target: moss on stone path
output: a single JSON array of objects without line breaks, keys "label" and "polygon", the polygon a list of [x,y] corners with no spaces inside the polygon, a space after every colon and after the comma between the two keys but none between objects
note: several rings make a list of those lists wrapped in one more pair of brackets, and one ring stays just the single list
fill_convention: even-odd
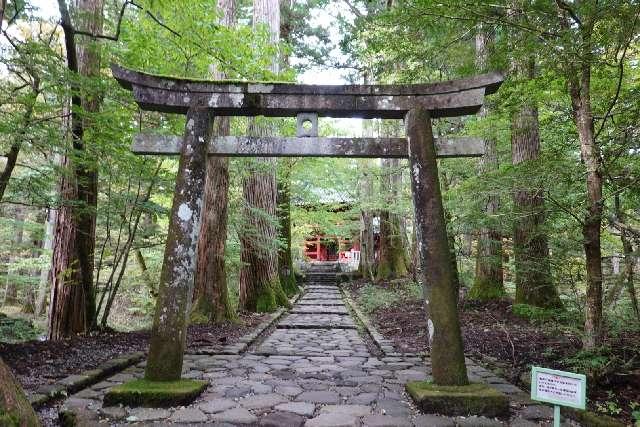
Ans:
[{"label": "moss on stone path", "polygon": [[175,381],[150,381],[143,379],[137,379],[113,388],[107,392],[104,398],[104,406],[114,406],[120,404],[131,406],[160,407],[168,407],[180,405],[186,405],[190,403],[208,387],[208,381],[203,381],[187,379],[182,379]]}]

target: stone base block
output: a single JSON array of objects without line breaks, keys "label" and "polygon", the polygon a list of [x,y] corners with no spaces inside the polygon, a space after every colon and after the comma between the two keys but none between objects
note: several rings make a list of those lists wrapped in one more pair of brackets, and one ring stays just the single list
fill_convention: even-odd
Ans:
[{"label": "stone base block", "polygon": [[120,404],[128,406],[159,407],[167,407],[183,405],[188,405],[206,389],[208,385],[207,381],[194,380],[188,379],[182,379],[175,381],[150,381],[143,379],[137,379],[112,388],[107,393],[104,398],[103,406],[114,406]]},{"label": "stone base block", "polygon": [[416,404],[424,413],[428,413],[455,416],[482,415],[488,417],[509,416],[509,400],[505,394],[485,384],[475,383],[464,386],[439,386],[427,381],[414,381],[406,384],[406,390]]}]

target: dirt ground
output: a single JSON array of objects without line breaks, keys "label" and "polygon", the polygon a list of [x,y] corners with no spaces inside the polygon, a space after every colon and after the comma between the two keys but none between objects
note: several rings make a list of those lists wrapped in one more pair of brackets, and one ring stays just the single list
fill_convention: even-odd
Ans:
[{"label": "dirt ground", "polygon": [[[25,390],[33,392],[41,385],[53,383],[69,375],[95,368],[107,360],[126,354],[139,351],[147,351],[150,331],[137,331],[135,332],[100,332],[60,341],[31,341],[15,344],[0,343],[0,354],[5,362],[10,366]],[[240,315],[240,322],[208,326],[189,326],[186,344],[191,348],[220,343],[234,344],[238,338],[247,333],[264,319],[264,315]]]},{"label": "dirt ground", "polygon": [[[538,324],[515,315],[512,310],[512,301],[504,299],[485,303],[462,301],[460,305],[460,315],[465,351],[468,355],[489,367],[497,373],[525,390],[529,389],[528,381],[532,365],[561,369],[568,369],[567,359],[576,355],[581,347],[580,337],[566,328],[548,323]],[[624,371],[610,372],[599,378],[590,380],[588,384],[588,396],[591,410],[598,412],[598,406],[609,408],[614,412],[620,410],[619,414],[607,413],[627,423],[632,423],[630,406],[634,403],[640,404],[640,335],[631,333],[621,336],[608,338],[608,344],[611,348],[610,359],[629,361]],[[397,347],[405,351],[426,351],[426,332],[423,305],[421,301],[403,300],[388,307],[378,308],[370,315],[377,329],[387,338],[393,340]],[[357,295],[363,283],[356,282],[350,285],[351,294]],[[383,284],[388,289],[394,289]]]}]

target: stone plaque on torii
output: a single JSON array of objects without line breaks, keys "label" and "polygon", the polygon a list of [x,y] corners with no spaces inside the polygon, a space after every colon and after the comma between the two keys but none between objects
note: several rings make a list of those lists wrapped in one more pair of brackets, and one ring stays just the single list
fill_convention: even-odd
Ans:
[{"label": "stone plaque on torii", "polygon": [[[459,157],[480,156],[484,153],[483,140],[476,138],[433,138],[431,118],[460,116],[478,113],[486,96],[498,90],[504,78],[497,72],[469,78],[429,84],[395,85],[312,85],[191,80],[152,75],[112,65],[113,75],[124,88],[131,90],[138,105],[145,110],[187,115],[184,137],[143,134],[136,136],[132,150],[139,154],[180,155],[179,165],[156,307],[148,360],[145,376],[150,380],[176,380],[181,376],[189,303],[193,289],[197,244],[206,171],[206,156],[243,156],[392,157],[409,159],[418,248],[421,266],[434,382],[441,385],[466,383],[467,379],[457,308],[457,289],[451,262],[436,162],[436,157]],[[317,121],[317,117],[405,119],[406,138],[322,138],[317,136]],[[214,116],[256,116],[297,117],[297,137],[211,137]]]}]

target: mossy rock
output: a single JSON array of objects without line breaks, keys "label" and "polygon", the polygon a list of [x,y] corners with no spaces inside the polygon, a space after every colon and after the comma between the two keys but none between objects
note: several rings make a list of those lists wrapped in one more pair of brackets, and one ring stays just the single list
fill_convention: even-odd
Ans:
[{"label": "mossy rock", "polygon": [[562,408],[563,413],[576,420],[584,427],[625,427],[625,424],[609,416],[598,414],[588,411],[569,408]]},{"label": "mossy rock", "polygon": [[175,381],[151,381],[143,379],[137,379],[112,388],[107,393],[104,398],[103,406],[114,406],[120,404],[131,406],[156,407],[168,407],[189,404],[207,388],[209,382],[189,379],[182,379]]},{"label": "mossy rock", "polygon": [[509,400],[505,394],[485,384],[475,383],[463,386],[440,386],[428,381],[414,381],[406,384],[406,390],[420,409],[426,413],[434,413],[451,416],[458,416],[481,415],[488,417],[508,416],[509,412]]}]

